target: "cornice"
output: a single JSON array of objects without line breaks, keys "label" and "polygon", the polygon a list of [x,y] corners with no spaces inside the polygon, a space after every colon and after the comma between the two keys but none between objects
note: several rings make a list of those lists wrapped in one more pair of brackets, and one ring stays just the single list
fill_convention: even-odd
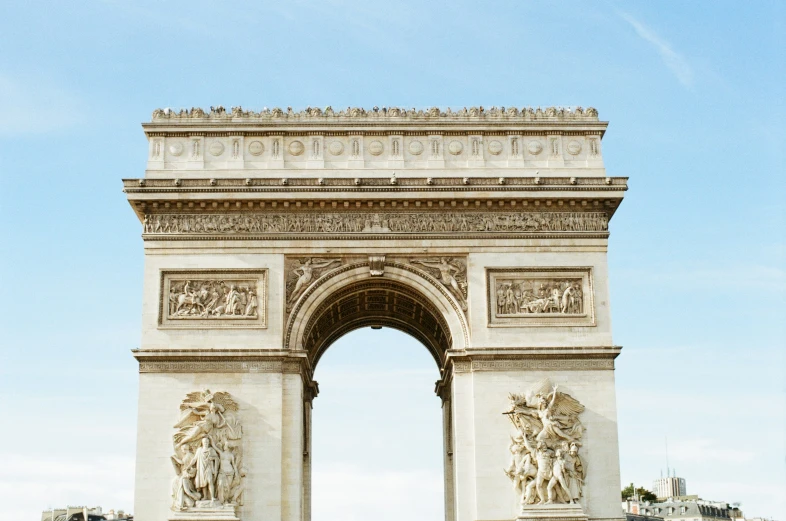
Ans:
[{"label": "cornice", "polygon": [[474,211],[497,212],[572,212],[603,211],[611,218],[621,202],[627,187],[627,178],[522,177],[492,180],[483,178],[421,178],[391,179],[369,178],[358,179],[340,178],[295,178],[283,185],[280,179],[259,178],[249,179],[226,178],[200,179],[123,179],[129,202],[140,220],[150,214],[187,212],[232,214],[254,212],[291,212],[332,210],[341,212]]},{"label": "cornice", "polygon": [[435,384],[435,393],[444,400],[449,399],[452,380],[456,374],[480,372],[531,371],[613,371],[615,367],[615,358],[620,354],[622,346],[565,346],[543,347],[519,347],[507,348],[501,347],[483,348],[477,347],[464,350],[448,350],[441,377]]},{"label": "cornice", "polygon": [[589,346],[562,346],[498,347],[475,347],[463,350],[448,350],[447,359],[462,360],[505,360],[528,359],[585,359],[594,358],[615,359],[621,352],[623,346],[613,345]]},{"label": "cornice", "polygon": [[605,177],[529,176],[521,177],[378,177],[334,178],[330,177],[230,178],[181,178],[177,177],[161,178],[123,179],[124,191],[128,193],[210,191],[275,192],[282,193],[302,191],[317,191],[321,192],[350,190],[356,192],[453,191],[466,192],[480,189],[484,192],[501,192],[525,189],[531,191],[543,191],[560,189],[577,190],[627,191],[627,177]]}]

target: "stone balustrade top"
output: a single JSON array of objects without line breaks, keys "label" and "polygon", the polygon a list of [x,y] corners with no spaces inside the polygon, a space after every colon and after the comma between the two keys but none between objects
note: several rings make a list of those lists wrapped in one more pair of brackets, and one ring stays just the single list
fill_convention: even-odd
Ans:
[{"label": "stone balustrade top", "polygon": [[454,122],[469,123],[494,122],[599,122],[598,112],[595,108],[569,107],[523,107],[475,107],[458,109],[433,107],[426,109],[387,107],[367,109],[356,107],[348,107],[342,110],[336,110],[329,106],[325,108],[311,107],[297,111],[290,108],[264,108],[259,111],[245,110],[241,107],[233,107],[228,110],[222,106],[210,107],[208,111],[198,107],[176,110],[168,108],[153,110],[152,123],[197,122],[201,123],[215,121],[282,123],[305,122],[323,123],[333,121],[372,122],[376,123],[415,122]]},{"label": "stone balustrade top", "polygon": [[276,108],[250,111],[237,107],[227,110],[219,106],[205,110],[197,108],[179,110],[155,109],[151,122],[142,124],[149,142],[147,177],[153,177],[177,170],[179,177],[213,177],[212,171],[222,171],[224,175],[244,178],[250,175],[279,177],[292,170],[323,170],[328,177],[333,171],[398,171],[403,178],[410,171],[429,169],[436,177],[455,175],[460,171],[472,170],[483,176],[500,176],[504,171],[519,170],[521,175],[545,175],[606,177],[600,144],[608,123],[600,121],[594,108],[550,108],[474,107],[457,110],[433,107],[425,110],[379,107],[371,109],[349,108],[343,110],[308,108],[298,111]]}]

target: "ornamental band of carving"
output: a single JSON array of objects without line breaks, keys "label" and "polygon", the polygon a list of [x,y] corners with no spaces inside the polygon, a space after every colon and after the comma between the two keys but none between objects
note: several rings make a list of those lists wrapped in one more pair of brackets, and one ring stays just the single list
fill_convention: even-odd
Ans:
[{"label": "ornamental band of carving", "polygon": [[283,372],[284,368],[281,361],[272,361],[268,362],[262,361],[143,361],[139,363],[139,373],[274,373]]},{"label": "ornamental band of carving", "polygon": [[470,233],[507,233],[608,232],[608,215],[603,212],[476,212],[454,213],[449,212],[411,213],[344,213],[310,212],[306,213],[249,213],[227,214],[154,214],[144,215],[143,230],[144,235],[188,235],[279,234],[303,233],[326,234],[421,234]]},{"label": "ornamental band of carving", "polygon": [[536,360],[516,360],[472,361],[472,371],[494,371],[519,370],[614,370],[614,359],[590,359],[586,360],[564,359],[548,359]]}]

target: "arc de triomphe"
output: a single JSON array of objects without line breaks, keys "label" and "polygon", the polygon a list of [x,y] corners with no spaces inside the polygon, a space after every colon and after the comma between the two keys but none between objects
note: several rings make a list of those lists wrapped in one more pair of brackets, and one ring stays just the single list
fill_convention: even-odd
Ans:
[{"label": "arc de triomphe", "polygon": [[606,176],[601,141],[607,126],[593,109],[464,109],[459,111],[386,109],[227,111],[220,107],[179,111],[157,110],[143,127],[149,142],[147,167],[143,178],[124,180],[125,193],[143,228],[145,262],[142,340],[136,356],[140,375],[135,511],[139,521],[187,520],[308,521],[310,517],[311,408],[319,388],[312,375],[324,351],[343,334],[364,326],[389,326],[416,337],[430,352],[442,375],[435,388],[443,403],[445,507],[447,521],[534,519],[621,520],[614,372],[614,360],[621,350],[612,342],[607,271],[608,222],[622,200],[628,178]]}]

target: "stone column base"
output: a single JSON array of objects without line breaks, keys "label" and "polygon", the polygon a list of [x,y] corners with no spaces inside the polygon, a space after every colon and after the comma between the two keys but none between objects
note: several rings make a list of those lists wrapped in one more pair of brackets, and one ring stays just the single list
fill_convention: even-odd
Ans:
[{"label": "stone column base", "polygon": [[548,504],[544,505],[527,505],[522,508],[517,520],[538,521],[536,520],[555,521],[587,521],[588,519],[580,504]]},{"label": "stone column base", "polygon": [[[235,505],[220,505],[222,504],[213,505],[208,501],[200,501],[196,503],[198,506],[184,511],[176,512],[169,518],[169,521],[240,521],[235,514]],[[208,503],[204,506],[199,506],[199,503]]]}]

